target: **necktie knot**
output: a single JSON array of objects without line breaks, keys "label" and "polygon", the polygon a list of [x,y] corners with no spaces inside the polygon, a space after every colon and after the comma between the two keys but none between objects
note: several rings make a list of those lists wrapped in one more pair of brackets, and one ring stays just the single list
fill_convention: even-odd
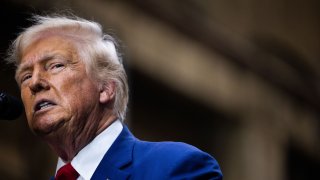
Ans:
[{"label": "necktie knot", "polygon": [[79,173],[72,167],[71,163],[67,163],[67,164],[60,168],[57,172],[56,177],[55,175],[55,180],[75,180],[79,177]]}]

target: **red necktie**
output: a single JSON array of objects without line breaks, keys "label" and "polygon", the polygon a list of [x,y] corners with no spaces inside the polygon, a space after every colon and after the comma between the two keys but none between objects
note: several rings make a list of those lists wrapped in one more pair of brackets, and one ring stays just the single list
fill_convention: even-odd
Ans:
[{"label": "red necktie", "polygon": [[57,172],[56,177],[55,175],[55,180],[76,180],[79,176],[78,172],[72,167],[71,163],[67,163],[67,164],[60,168]]}]

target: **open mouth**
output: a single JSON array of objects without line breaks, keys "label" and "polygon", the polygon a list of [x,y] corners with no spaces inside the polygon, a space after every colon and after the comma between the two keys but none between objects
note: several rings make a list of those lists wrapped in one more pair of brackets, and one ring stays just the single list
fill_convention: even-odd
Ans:
[{"label": "open mouth", "polygon": [[39,102],[35,105],[34,110],[36,112],[41,110],[46,109],[55,105],[56,105],[56,104],[50,101],[46,100],[43,100]]}]

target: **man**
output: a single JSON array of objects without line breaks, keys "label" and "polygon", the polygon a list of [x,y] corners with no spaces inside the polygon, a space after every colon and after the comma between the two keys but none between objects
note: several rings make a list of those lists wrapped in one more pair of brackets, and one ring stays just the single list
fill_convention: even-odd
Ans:
[{"label": "man", "polygon": [[51,148],[56,152],[59,157],[55,179],[149,179],[222,179],[222,174],[217,162],[209,155],[192,146],[183,143],[165,142],[146,142],[136,139],[123,123],[128,99],[128,86],[126,76],[121,59],[118,54],[115,41],[112,37],[103,33],[100,24],[75,17],[70,18],[64,17],[50,17],[34,16],[34,25],[24,30],[17,38],[12,45],[8,61],[16,65],[16,80],[21,90],[21,97],[25,107],[26,115],[30,129],[48,143]]}]

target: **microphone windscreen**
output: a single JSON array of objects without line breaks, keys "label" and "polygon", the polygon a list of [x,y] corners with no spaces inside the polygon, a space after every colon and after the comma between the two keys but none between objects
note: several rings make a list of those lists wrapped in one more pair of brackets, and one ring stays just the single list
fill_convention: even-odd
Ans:
[{"label": "microphone windscreen", "polygon": [[0,119],[7,120],[12,120],[16,119],[22,114],[23,110],[23,106],[21,100],[17,99],[17,98],[6,94],[2,92],[0,92]]}]

